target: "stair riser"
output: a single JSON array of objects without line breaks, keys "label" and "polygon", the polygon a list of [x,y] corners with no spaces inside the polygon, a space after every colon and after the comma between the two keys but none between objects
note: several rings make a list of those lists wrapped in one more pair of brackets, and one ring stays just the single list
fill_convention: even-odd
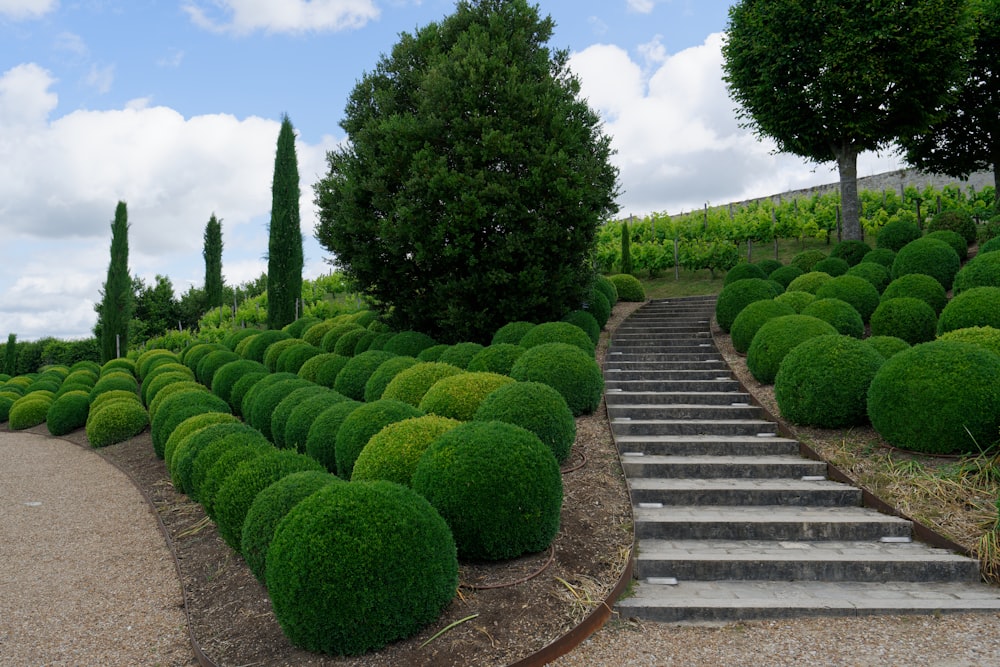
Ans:
[{"label": "stair riser", "polygon": [[649,369],[645,370],[625,370],[609,368],[605,370],[605,378],[611,382],[634,381],[662,382],[667,381],[717,381],[721,379],[732,380],[733,378],[730,372],[724,369],[678,370]]},{"label": "stair riser", "polygon": [[[666,623],[730,623],[743,621],[789,619],[808,617],[847,617],[883,615],[926,614],[937,610],[929,609],[897,609],[887,604],[886,608],[860,610],[849,606],[841,607],[820,606],[804,607],[694,607],[616,606],[615,610],[624,618],[638,618],[649,622]],[[976,611],[973,607],[968,611]],[[960,610],[948,610],[954,612]]]},{"label": "stair riser", "polygon": [[739,456],[756,456],[798,454],[800,450],[798,443],[791,441],[770,442],[762,440],[758,442],[749,442],[736,444],[720,442],[672,442],[668,443],[658,442],[627,442],[619,444],[619,449],[623,454],[622,460],[626,463],[631,463],[628,456],[624,455],[627,452],[639,452],[647,455],[682,456],[724,456],[728,455]]},{"label": "stair riser", "polygon": [[862,498],[861,492],[858,488],[846,487],[844,488],[818,489],[807,491],[796,489],[692,489],[676,490],[632,489],[632,498],[634,503],[661,503],[665,506],[751,506],[755,507],[776,505],[783,506],[810,507],[853,507],[860,506]]},{"label": "stair riser", "polygon": [[692,353],[662,353],[664,354],[642,352],[638,353],[619,351],[612,347],[609,351],[606,362],[613,365],[616,361],[633,362],[670,363],[681,363],[685,362],[698,363],[712,362],[716,364],[720,363],[727,368],[724,362],[720,362],[721,358],[717,352],[703,351],[707,348],[699,348],[699,351]]},{"label": "stair riser", "polygon": [[690,405],[694,404],[705,405],[717,405],[725,407],[733,407],[733,403],[750,404],[750,395],[737,392],[634,392],[608,391],[605,397],[608,407],[623,407],[636,404],[643,405]]},{"label": "stair riser", "polygon": [[689,464],[681,463],[651,464],[623,460],[623,466],[627,477],[632,478],[699,479],[766,479],[799,478],[806,476],[826,476],[826,464],[822,462],[811,462],[804,460],[799,464]]},{"label": "stair riser", "polygon": [[722,521],[697,521],[651,522],[642,521],[635,524],[636,539],[670,539],[674,540],[689,539],[819,541],[831,540],[842,541],[859,541],[880,540],[883,536],[910,537],[911,531],[909,524],[898,522],[887,523],[862,521],[853,522],[749,523],[737,523]]},{"label": "stair riser", "polygon": [[734,422],[690,421],[661,422],[613,421],[611,425],[613,432],[619,436],[680,435],[748,436],[754,436],[760,433],[773,433],[777,430],[774,424],[766,422],[752,422],[748,423]]},{"label": "stair riser", "polygon": [[704,381],[693,380],[689,381],[663,381],[659,382],[639,381],[622,381],[606,380],[605,385],[606,392],[613,392],[617,390],[628,392],[662,392],[666,393],[677,392],[740,392],[741,388],[738,382],[734,380]]},{"label": "stair riser", "polygon": [[898,581],[948,581],[972,583],[980,580],[979,568],[972,560],[940,562],[928,561],[911,562],[907,561],[740,561],[646,560],[639,556],[635,566],[636,578],[661,577],[674,577],[680,580],[693,581],[753,580],[762,581],[851,581],[877,582]]},{"label": "stair riser", "polygon": [[608,412],[611,419],[652,420],[696,420],[700,421],[715,420],[755,420],[762,421],[762,410],[755,406],[735,406],[731,405],[720,405],[710,406],[681,404],[648,406],[608,405]]}]

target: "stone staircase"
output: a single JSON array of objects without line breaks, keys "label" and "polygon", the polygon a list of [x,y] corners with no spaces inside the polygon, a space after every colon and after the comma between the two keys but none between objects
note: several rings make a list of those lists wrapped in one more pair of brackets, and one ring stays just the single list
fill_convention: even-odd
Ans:
[{"label": "stone staircase", "polygon": [[981,583],[977,560],[913,540],[912,522],[862,506],[861,489],[827,479],[827,464],[802,457],[797,441],[779,436],[777,426],[750,402],[712,342],[709,323],[714,313],[714,296],[647,302],[615,331],[605,362],[607,408],[632,497],[636,538],[634,591],[616,603],[620,615],[662,622],[732,621],[810,615],[847,615],[1000,609],[1000,588]]}]

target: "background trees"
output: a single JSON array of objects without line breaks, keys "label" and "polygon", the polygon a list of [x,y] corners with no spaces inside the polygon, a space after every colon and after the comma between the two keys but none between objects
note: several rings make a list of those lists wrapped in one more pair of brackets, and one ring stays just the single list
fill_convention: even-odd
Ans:
[{"label": "background trees", "polygon": [[102,292],[98,321],[95,327],[95,334],[100,340],[101,364],[128,351],[129,326],[133,310],[133,302],[132,283],[128,267],[128,221],[126,203],[120,200],[116,207],[112,230],[109,268]]},{"label": "background trees", "polygon": [[609,162],[611,141],[601,133],[599,117],[578,97],[579,83],[567,68],[567,53],[547,48],[554,24],[523,0],[460,1],[453,14],[402,39],[353,90],[342,124],[351,144],[328,154],[329,174],[314,186],[319,213],[315,236],[334,256],[334,261],[402,329],[417,329],[444,341],[487,339],[501,324],[516,320],[542,321],[561,318],[567,311],[578,307],[593,278],[589,258],[598,224],[616,211],[617,171]]},{"label": "background trees", "polygon": [[296,303],[301,295],[303,263],[304,265],[299,209],[300,194],[294,131],[288,116],[284,114],[278,137],[272,188],[272,206],[269,230],[267,285],[268,301],[268,328],[279,329],[296,319]]},{"label": "background trees", "polygon": [[899,138],[917,135],[940,117],[941,106],[949,100],[955,84],[964,78],[964,67],[971,45],[970,15],[967,0],[919,0],[904,3],[893,0],[744,0],[730,7],[727,43],[723,46],[725,81],[747,127],[775,141],[779,150],[820,162],[836,161],[840,175],[844,238],[861,239],[856,163],[859,152],[883,148]]}]

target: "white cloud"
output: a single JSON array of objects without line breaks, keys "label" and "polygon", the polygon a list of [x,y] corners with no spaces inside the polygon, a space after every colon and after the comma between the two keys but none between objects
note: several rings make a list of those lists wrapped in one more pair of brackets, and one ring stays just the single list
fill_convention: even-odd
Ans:
[{"label": "white cloud", "polygon": [[335,31],[358,28],[379,17],[379,11],[372,0],[285,0],[281,3],[270,0],[191,0],[183,5],[183,9],[197,26],[210,31],[246,34],[259,30],[278,33],[296,33],[318,31]]},{"label": "white cloud", "polygon": [[6,16],[15,19],[24,19],[37,18],[55,10],[58,6],[58,0],[0,0],[0,16]]},{"label": "white cloud", "polygon": [[629,11],[637,13],[647,14],[652,12],[656,3],[656,0],[626,0],[626,4]]},{"label": "white cloud", "polygon": [[101,94],[109,92],[114,81],[115,71],[114,65],[99,66],[92,63],[85,78],[86,84]]}]

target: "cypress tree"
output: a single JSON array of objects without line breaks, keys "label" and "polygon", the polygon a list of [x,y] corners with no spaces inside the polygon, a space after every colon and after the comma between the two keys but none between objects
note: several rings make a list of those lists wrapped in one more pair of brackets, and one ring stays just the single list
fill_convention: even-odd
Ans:
[{"label": "cypress tree", "polygon": [[116,208],[114,220],[112,224],[112,237],[110,253],[110,261],[100,309],[99,321],[101,362],[104,363],[117,357],[120,351],[126,351],[128,347],[128,332],[133,308],[132,281],[128,268],[128,220],[125,202],[119,201]]},{"label": "cypress tree", "polygon": [[207,309],[221,306],[223,295],[222,256],[223,244],[221,222],[213,213],[205,227],[204,238],[203,256],[205,261],[205,280],[204,287]]},{"label": "cypress tree", "polygon": [[10,333],[6,344],[5,355],[4,372],[9,375],[13,376],[17,375],[16,370],[16,361],[17,357],[16,342],[16,334]]},{"label": "cypress tree", "polygon": [[623,220],[622,225],[621,250],[621,274],[631,274],[633,271],[633,264],[630,251],[630,230],[627,222]]},{"label": "cypress tree", "polygon": [[287,115],[283,115],[281,127],[278,138],[272,187],[272,205],[269,232],[267,292],[268,309],[267,324],[270,329],[279,329],[296,319],[296,301],[301,297],[303,260],[303,249],[299,210],[300,189],[293,127]]}]

